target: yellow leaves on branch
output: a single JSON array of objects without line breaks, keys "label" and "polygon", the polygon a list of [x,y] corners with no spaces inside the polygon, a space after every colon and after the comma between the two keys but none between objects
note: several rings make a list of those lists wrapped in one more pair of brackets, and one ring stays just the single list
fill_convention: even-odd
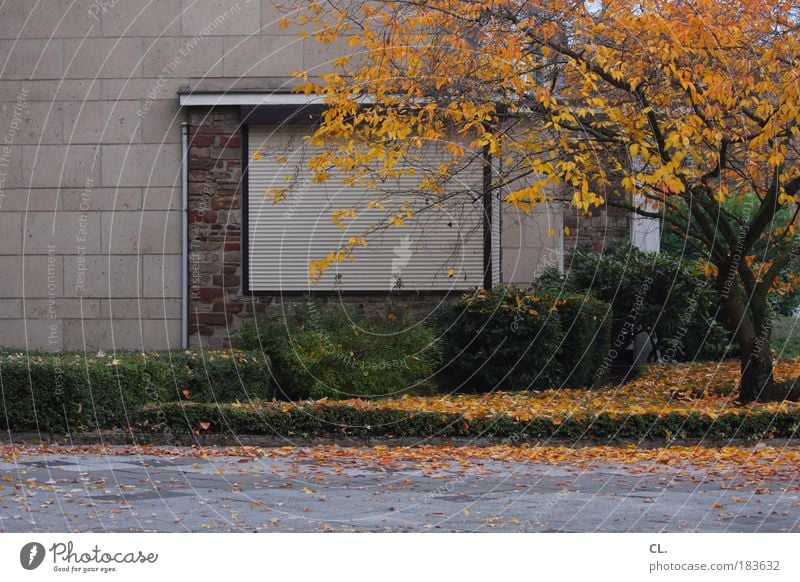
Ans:
[{"label": "yellow leaves on branch", "polygon": [[545,184],[540,181],[529,187],[510,193],[505,196],[504,200],[516,208],[526,213],[530,213],[533,207],[542,202],[546,201],[546,196],[543,191]]},{"label": "yellow leaves on branch", "polygon": [[346,251],[339,251],[331,252],[323,258],[310,261],[308,272],[309,277],[309,281],[312,285],[318,283],[324,273],[331,264],[340,263],[347,259],[353,259]]},{"label": "yellow leaves on branch", "polygon": [[781,205],[787,205],[787,206],[795,204],[800,203],[797,196],[793,196],[788,194],[785,189],[781,188],[778,198],[778,203]]},{"label": "yellow leaves on branch", "polygon": [[[363,236],[353,236],[348,238],[346,248],[330,252],[324,258],[311,260],[308,267],[309,283],[314,284],[318,283],[325,272],[330,266],[348,260],[355,263],[353,252],[356,247],[368,248],[368,240]],[[358,214],[355,208],[334,209],[331,214],[331,222],[343,230],[347,230],[344,220],[357,218]],[[414,213],[410,201],[405,201],[399,212],[390,216],[387,221],[390,226],[400,226],[404,224],[405,220],[412,217]],[[384,205],[377,200],[372,200],[367,203],[367,208],[384,209]]]},{"label": "yellow leaves on branch", "polygon": [[350,237],[348,240],[348,247],[351,251],[355,246],[361,246],[366,248],[369,245],[364,237]]},{"label": "yellow leaves on branch", "polygon": [[343,221],[349,218],[354,218],[358,215],[354,208],[347,208],[345,209],[337,209],[332,211],[331,220],[332,223],[338,226],[341,230],[345,230],[346,226]]},{"label": "yellow leaves on branch", "polygon": [[283,188],[270,188],[265,191],[265,195],[272,198],[273,205],[283,201],[287,198],[290,188],[288,187]]},{"label": "yellow leaves on branch", "polygon": [[403,205],[401,211],[395,214],[388,219],[388,224],[395,226],[399,226],[403,225],[406,219],[413,217],[413,211],[409,202],[407,200]]},{"label": "yellow leaves on branch", "polygon": [[[774,175],[779,175],[779,205],[798,203],[786,185],[799,176],[796,145],[800,135],[800,91],[795,63],[800,62],[800,41],[794,32],[797,19],[793,0],[696,0],[688,14],[682,4],[663,0],[626,0],[603,4],[602,18],[579,9],[566,0],[552,0],[545,11],[521,10],[519,0],[396,2],[380,1],[312,4],[292,21],[312,28],[317,39],[328,43],[335,37],[351,48],[345,55],[332,55],[335,71],[316,77],[322,80],[311,84],[305,72],[298,90],[322,96],[328,107],[311,140],[316,145],[336,143],[337,152],[321,157],[313,177],[323,180],[331,167],[350,176],[348,185],[363,185],[366,190],[403,175],[400,162],[431,142],[447,142],[442,152],[449,158],[420,171],[419,190],[441,195],[447,182],[460,178],[454,160],[487,150],[498,162],[504,200],[525,213],[546,200],[547,187],[560,183],[571,189],[573,206],[585,212],[604,203],[608,194],[643,194],[665,206],[705,191],[720,205],[747,192],[763,197]],[[398,212],[388,219],[396,227],[407,217]],[[723,150],[727,159],[719,170]]]}]

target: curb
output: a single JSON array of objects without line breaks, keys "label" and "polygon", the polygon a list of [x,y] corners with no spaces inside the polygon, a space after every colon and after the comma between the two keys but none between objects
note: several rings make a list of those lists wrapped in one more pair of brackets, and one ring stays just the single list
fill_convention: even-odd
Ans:
[{"label": "curb", "polygon": [[521,445],[555,447],[580,448],[594,446],[618,446],[635,445],[639,448],[665,448],[671,446],[702,446],[706,447],[731,446],[754,448],[761,446],[784,447],[800,445],[798,439],[779,438],[755,440],[739,439],[717,440],[701,439],[617,439],[601,440],[583,439],[579,440],[557,439],[519,439],[512,442],[508,438],[496,437],[431,437],[427,438],[405,437],[302,437],[295,438],[260,435],[241,435],[233,436],[217,434],[203,435],[167,435],[155,433],[137,433],[104,431],[79,433],[71,435],[50,433],[20,432],[5,433],[0,439],[0,446],[21,445],[39,445],[78,446],[85,445],[134,446],[177,446],[222,447],[251,446],[267,448],[275,448],[287,446],[309,447],[325,445],[334,445],[346,448],[372,446],[414,447],[432,445],[485,447],[501,445],[517,446]]}]

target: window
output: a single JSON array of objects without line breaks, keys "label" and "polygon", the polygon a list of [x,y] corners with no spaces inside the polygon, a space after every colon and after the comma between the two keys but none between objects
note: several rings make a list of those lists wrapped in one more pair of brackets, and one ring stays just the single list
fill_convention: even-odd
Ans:
[{"label": "window", "polygon": [[[248,268],[247,285],[250,292],[377,291],[389,292],[393,290],[440,291],[484,286],[483,219],[483,165],[479,158],[465,166],[445,191],[454,194],[446,202],[406,219],[402,225],[380,228],[366,237],[367,248],[356,247],[354,260],[331,264],[316,284],[309,276],[309,262],[346,246],[351,238],[363,236],[370,228],[403,210],[403,201],[412,198],[414,211],[425,205],[424,196],[403,196],[418,185],[421,176],[405,176],[380,185],[380,192],[342,184],[342,175],[331,172],[329,179],[320,183],[312,181],[306,162],[318,151],[304,140],[302,130],[278,129],[265,126],[250,126],[248,142],[247,253]],[[415,165],[437,168],[437,145],[423,151]],[[338,226],[332,220],[332,211],[353,208],[356,217],[345,217]],[[275,203],[272,194],[290,185],[286,199]],[[385,208],[369,208],[368,203],[378,198]],[[255,152],[262,154],[259,159],[252,159]]]}]

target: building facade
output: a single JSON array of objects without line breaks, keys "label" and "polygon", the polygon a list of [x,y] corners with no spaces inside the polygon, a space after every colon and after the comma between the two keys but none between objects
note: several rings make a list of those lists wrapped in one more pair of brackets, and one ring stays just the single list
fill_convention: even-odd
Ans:
[{"label": "building facade", "polygon": [[[6,0],[0,9],[0,253],[0,348],[54,351],[175,349],[186,346],[226,347],[239,326],[254,316],[311,292],[328,301],[345,300],[376,311],[386,308],[388,298],[421,309],[445,295],[476,284],[529,283],[546,267],[563,266],[563,209],[543,207],[526,216],[495,204],[490,225],[476,223],[473,239],[461,242],[459,255],[440,267],[458,275],[438,276],[432,262],[442,246],[429,237],[404,235],[383,245],[369,260],[338,272],[338,279],[313,288],[301,279],[310,257],[331,241],[329,212],[315,222],[310,210],[338,197],[308,186],[304,196],[267,206],[256,197],[286,169],[270,167],[265,157],[256,164],[253,153],[309,131],[300,118],[315,107],[291,92],[292,71],[303,70],[314,76],[325,72],[342,45],[324,46],[278,24],[286,15],[269,0],[50,0],[46,3]],[[615,218],[612,227],[620,231],[623,222]]]}]

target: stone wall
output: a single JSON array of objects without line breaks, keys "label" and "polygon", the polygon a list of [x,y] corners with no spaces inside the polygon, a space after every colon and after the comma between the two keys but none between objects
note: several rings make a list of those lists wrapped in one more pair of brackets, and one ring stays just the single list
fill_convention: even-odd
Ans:
[{"label": "stone wall", "polygon": [[[271,0],[126,0],[122,1],[76,0],[4,0],[0,5],[0,274],[0,348],[24,348],[45,350],[122,349],[160,349],[180,346],[180,124],[186,118],[178,103],[178,89],[280,88],[288,84],[292,70],[322,68],[332,55],[310,39],[299,39],[295,26],[283,30],[277,23],[284,15]],[[204,315],[209,320],[226,315]]]},{"label": "stone wall", "polygon": [[569,234],[564,236],[564,248],[566,261],[578,245],[587,245],[596,252],[601,252],[612,247],[621,242],[629,240],[629,230],[630,218],[627,212],[622,209],[605,205],[592,209],[591,213],[585,213],[565,204],[564,209],[564,226],[569,229]]},{"label": "stone wall", "polygon": [[195,345],[199,345],[201,336],[207,338],[202,344],[219,347],[227,343],[228,327],[237,327],[245,309],[245,298],[240,294],[242,270],[241,251],[242,199],[241,195],[242,173],[242,140],[239,122],[239,108],[193,109],[189,115],[189,233],[190,335]]}]

